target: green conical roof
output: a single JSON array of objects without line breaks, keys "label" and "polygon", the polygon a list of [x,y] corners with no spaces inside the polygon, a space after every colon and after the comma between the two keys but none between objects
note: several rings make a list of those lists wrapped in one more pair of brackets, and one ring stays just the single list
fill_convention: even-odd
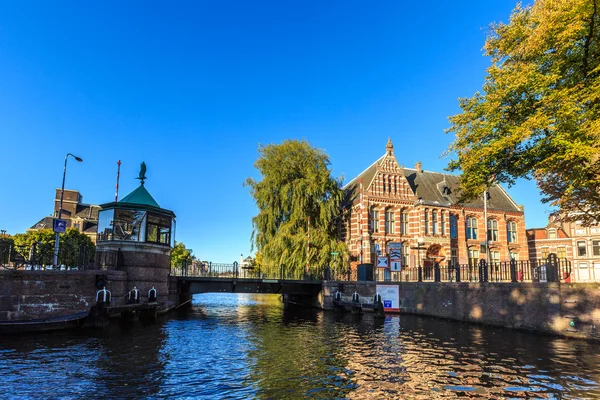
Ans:
[{"label": "green conical roof", "polygon": [[119,203],[125,203],[152,206],[157,208],[161,208],[144,186],[143,184],[136,189],[132,192],[120,200],[119,199]]}]

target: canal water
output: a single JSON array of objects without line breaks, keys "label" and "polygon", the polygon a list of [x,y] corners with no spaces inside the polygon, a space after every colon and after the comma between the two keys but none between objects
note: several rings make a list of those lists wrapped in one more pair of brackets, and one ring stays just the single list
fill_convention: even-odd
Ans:
[{"label": "canal water", "polygon": [[486,398],[600,398],[600,352],[598,345],[507,330],[412,316],[390,316],[383,318],[292,308],[284,309],[277,295],[206,294],[195,296],[192,309],[147,326],[137,324],[130,326],[113,325],[105,332],[72,332],[0,337],[0,393],[3,398],[165,398],[248,399],[341,398],[364,399],[480,397]]}]

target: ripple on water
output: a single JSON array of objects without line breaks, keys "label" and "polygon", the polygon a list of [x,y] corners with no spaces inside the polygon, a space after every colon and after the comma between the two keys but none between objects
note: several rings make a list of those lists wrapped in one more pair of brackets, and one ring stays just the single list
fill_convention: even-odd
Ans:
[{"label": "ripple on water", "polygon": [[109,332],[91,335],[68,333],[0,338],[0,364],[3,392],[15,397],[32,398],[76,398],[99,397],[135,398],[227,398],[236,399],[259,398],[393,398],[521,397],[600,398],[597,372],[600,368],[600,353],[596,346],[522,333],[411,316],[389,316],[381,320],[369,315],[359,316],[324,313],[303,309],[283,308],[277,296],[263,296],[215,294],[196,296],[189,314],[171,317],[155,325],[126,327],[112,326]]}]

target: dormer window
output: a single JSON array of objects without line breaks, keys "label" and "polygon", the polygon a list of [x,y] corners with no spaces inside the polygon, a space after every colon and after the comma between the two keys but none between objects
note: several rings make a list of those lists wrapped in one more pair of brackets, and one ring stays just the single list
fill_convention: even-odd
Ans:
[{"label": "dormer window", "polygon": [[548,238],[551,239],[556,239],[557,237],[557,233],[556,229],[549,229],[548,232]]}]

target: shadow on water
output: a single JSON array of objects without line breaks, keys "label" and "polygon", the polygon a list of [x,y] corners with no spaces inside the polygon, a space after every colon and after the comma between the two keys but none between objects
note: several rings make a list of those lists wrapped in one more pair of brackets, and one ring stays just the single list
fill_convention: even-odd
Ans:
[{"label": "shadow on water", "polygon": [[325,312],[292,306],[284,308],[278,295],[258,295],[206,294],[195,297],[192,306],[184,312],[178,312],[153,325],[114,323],[104,332],[68,332],[0,338],[0,369],[3,373],[3,392],[22,397],[58,397],[71,398],[104,397],[133,398],[326,398],[440,398],[471,397],[520,398],[531,397],[600,398],[600,352],[593,344],[512,331],[407,315],[379,318],[372,314],[359,315]]}]

